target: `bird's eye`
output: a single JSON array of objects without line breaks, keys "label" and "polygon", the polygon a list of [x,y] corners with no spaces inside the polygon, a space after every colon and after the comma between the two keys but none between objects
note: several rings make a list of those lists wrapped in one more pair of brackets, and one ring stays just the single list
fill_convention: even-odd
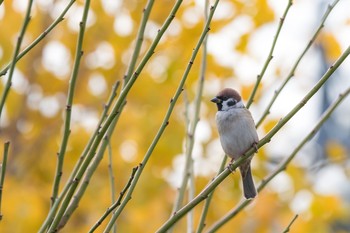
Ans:
[{"label": "bird's eye", "polygon": [[231,99],[231,101],[230,99],[227,103],[228,106],[232,106],[236,104],[236,101]]}]

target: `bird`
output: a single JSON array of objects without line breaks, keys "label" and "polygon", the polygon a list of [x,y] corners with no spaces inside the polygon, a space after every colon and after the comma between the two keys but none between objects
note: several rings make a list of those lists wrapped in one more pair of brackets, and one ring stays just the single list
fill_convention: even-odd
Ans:
[{"label": "bird", "polygon": [[[211,99],[211,102],[215,103],[217,107],[216,119],[216,123],[220,139],[221,145],[226,155],[232,158],[231,163],[239,158],[253,146],[257,152],[258,135],[253,118],[249,110],[245,106],[239,93],[235,90],[231,88],[223,88],[215,97]],[[256,197],[257,193],[254,183],[251,171],[251,167],[250,165],[252,157],[250,157],[239,167],[243,183],[243,187],[244,197],[247,199],[252,199]]]}]

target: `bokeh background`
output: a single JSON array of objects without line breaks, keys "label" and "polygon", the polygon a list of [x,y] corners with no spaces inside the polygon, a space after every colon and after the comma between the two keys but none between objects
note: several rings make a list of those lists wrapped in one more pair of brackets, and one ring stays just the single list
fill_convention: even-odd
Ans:
[{"label": "bokeh background", "polygon": [[[79,27],[84,1],[76,1],[69,10],[64,20],[22,59],[17,63],[10,92],[0,123],[0,142],[11,141],[8,164],[3,192],[2,211],[4,216],[0,223],[0,232],[37,232],[49,209],[51,192],[56,164],[56,155],[62,135],[64,111]],[[350,137],[350,102],[346,99],[312,141],[307,144],[287,169],[276,177],[249,207],[223,227],[219,232],[282,232],[296,213],[300,215],[292,227],[292,232],[350,232],[350,165],[349,161]],[[209,100],[223,87],[232,87],[240,91],[246,102],[266,59],[279,21],[288,1],[273,0],[232,1],[221,0],[214,17],[208,40],[207,67],[199,122],[195,136],[195,145],[193,150],[196,194],[203,188],[216,173],[224,155],[220,146],[214,120],[216,108]],[[186,0],[156,50],[129,94],[128,101],[111,141],[116,189],[119,193],[129,178],[131,171],[142,159],[158,129],[204,25],[204,1]],[[146,0],[101,0],[92,1],[83,46],[84,54],[79,71],[73,108],[71,133],[64,166],[63,181],[68,180],[69,174],[96,126],[113,84],[123,78],[134,47],[135,39]],[[166,130],[143,173],[131,200],[117,222],[119,232],[153,232],[170,216],[177,189],[181,180],[184,161],[185,117],[185,101],[180,97]],[[268,116],[258,131],[261,138],[286,114],[295,106],[350,43],[350,1],[341,0],[328,17],[320,35],[301,62],[293,77],[277,100]],[[293,4],[284,23],[271,63],[266,72],[251,109],[254,119],[259,119],[274,92],[281,84],[316,30],[330,1],[296,0]],[[256,184],[269,174],[293,149],[312,128],[321,114],[342,91],[349,87],[350,63],[348,59],[311,101],[253,158],[253,172]],[[99,218],[111,203],[107,156],[105,156],[91,181],[78,209],[62,232],[86,232]],[[5,67],[11,59],[27,5],[27,0],[3,1],[0,7],[0,68]],[[31,20],[23,42],[23,48],[41,34],[58,16],[69,1],[39,0],[34,2]],[[240,176],[234,173],[217,188],[209,212],[207,226],[211,224],[237,205],[241,199]],[[146,51],[173,6],[174,0],[155,1],[146,29],[141,57]],[[191,114],[200,68],[200,59],[196,59],[185,86]],[[185,218],[174,228],[175,232],[184,232],[186,224]],[[202,209],[200,204],[194,211],[196,224]],[[7,75],[1,77],[0,88],[2,93],[7,79]]]}]

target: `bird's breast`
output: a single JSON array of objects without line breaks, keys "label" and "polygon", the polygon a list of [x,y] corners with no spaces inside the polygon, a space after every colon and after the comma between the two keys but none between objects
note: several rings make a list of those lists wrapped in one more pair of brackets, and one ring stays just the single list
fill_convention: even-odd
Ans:
[{"label": "bird's breast", "polygon": [[243,108],[239,109],[235,109],[230,111],[221,111],[217,112],[216,116],[216,120],[222,146],[225,153],[232,158],[236,159],[244,153],[251,147],[253,143],[258,141],[258,138],[254,122],[248,110]]}]

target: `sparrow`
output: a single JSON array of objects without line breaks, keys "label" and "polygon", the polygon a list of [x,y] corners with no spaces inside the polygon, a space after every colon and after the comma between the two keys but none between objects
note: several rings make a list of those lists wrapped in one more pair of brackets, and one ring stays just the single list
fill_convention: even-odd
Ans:
[{"label": "sparrow", "polygon": [[[250,112],[245,106],[240,95],[236,90],[229,88],[225,88],[216,95],[217,96],[210,100],[215,103],[218,110],[216,114],[216,122],[222,147],[227,156],[232,157],[231,163],[236,160],[252,147],[254,147],[257,152],[258,135],[256,130],[254,121]],[[257,194],[252,175],[250,166],[251,158],[249,158],[239,167],[242,178],[244,195],[246,199],[253,199]]]}]

